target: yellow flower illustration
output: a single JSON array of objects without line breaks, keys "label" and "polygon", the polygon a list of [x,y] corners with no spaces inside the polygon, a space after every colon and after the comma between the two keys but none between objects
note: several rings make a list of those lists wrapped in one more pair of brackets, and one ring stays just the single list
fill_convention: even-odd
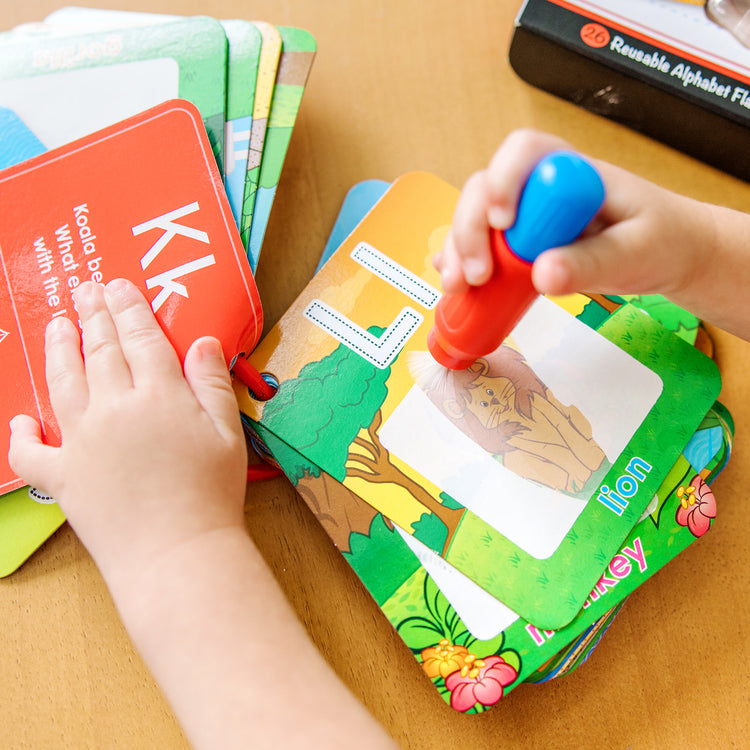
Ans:
[{"label": "yellow flower illustration", "polygon": [[454,672],[462,670],[467,664],[472,662],[475,657],[463,646],[452,644],[446,639],[442,639],[437,646],[425,648],[421,653],[422,661],[422,666],[426,674],[432,679],[439,677],[445,678]]}]

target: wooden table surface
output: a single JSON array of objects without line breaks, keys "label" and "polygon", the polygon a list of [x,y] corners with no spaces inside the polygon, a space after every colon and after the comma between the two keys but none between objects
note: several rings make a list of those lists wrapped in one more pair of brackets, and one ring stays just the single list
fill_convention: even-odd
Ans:
[{"label": "wooden table surface", "polygon": [[[750,410],[745,378],[750,359],[748,344],[712,329],[724,382],[722,400],[737,420],[736,449],[727,469],[715,483],[719,515],[714,529],[632,595],[591,659],[571,676],[538,686],[524,684],[483,716],[461,716],[447,707],[289,484],[280,479],[248,487],[247,526],[314,639],[336,671],[404,748],[750,748],[750,585],[748,545],[750,527],[744,481],[750,481],[747,441]],[[289,150],[260,262],[258,282],[268,325],[274,323],[309,280],[347,189],[366,177],[392,180],[406,171],[427,169],[459,187],[473,170],[483,167],[503,137],[514,128],[529,126],[556,132],[580,149],[695,197],[750,211],[749,185],[639,135],[528,86],[513,73],[506,58],[519,0],[372,0],[141,1],[99,3],[99,7],[256,19],[306,28],[318,39],[318,53]],[[18,573],[0,581],[0,748],[183,748],[187,744],[151,677],[132,648],[92,560],[66,524]],[[58,6],[54,0],[1,1],[0,28],[40,19]]]}]

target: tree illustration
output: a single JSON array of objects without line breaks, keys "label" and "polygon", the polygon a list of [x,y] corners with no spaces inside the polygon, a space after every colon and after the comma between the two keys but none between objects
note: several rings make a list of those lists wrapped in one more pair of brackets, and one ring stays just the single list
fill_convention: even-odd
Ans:
[{"label": "tree illustration", "polygon": [[[442,547],[446,550],[464,511],[442,504],[392,462],[389,451],[382,445],[378,433],[382,420],[381,407],[387,395],[386,382],[390,374],[390,368],[378,369],[344,345],[339,345],[331,354],[302,368],[298,377],[283,382],[275,396],[264,407],[262,424],[289,443],[313,465],[323,469],[341,483],[347,477],[359,478],[371,483],[397,485],[405,490],[439,520],[447,530]],[[371,331],[377,335],[383,330],[372,327]]]}]

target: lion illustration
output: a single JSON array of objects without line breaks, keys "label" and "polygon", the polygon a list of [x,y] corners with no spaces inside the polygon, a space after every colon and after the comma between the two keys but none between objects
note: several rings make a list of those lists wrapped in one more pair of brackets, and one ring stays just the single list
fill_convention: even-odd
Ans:
[{"label": "lion illustration", "polygon": [[537,376],[520,353],[505,344],[491,354],[462,371],[444,371],[439,377],[423,378],[418,383],[432,401],[460,430],[516,474],[554,489],[574,494],[580,493],[592,476],[605,463],[605,454],[592,435],[591,425],[577,407],[563,405]]}]

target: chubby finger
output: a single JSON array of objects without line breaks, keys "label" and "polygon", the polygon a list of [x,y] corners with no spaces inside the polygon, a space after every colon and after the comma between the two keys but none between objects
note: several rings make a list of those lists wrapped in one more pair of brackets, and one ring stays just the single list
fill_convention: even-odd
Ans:
[{"label": "chubby finger", "polygon": [[220,433],[226,438],[241,434],[241,426],[237,404],[230,377],[219,341],[212,337],[203,337],[193,342],[186,355],[184,365],[184,375],[199,404],[209,415]]},{"label": "chubby finger", "polygon": [[646,292],[656,280],[648,271],[652,264],[654,248],[648,247],[644,253],[639,237],[649,234],[637,230],[644,218],[657,205],[658,195],[652,195],[653,187],[649,182],[605,162],[597,161],[596,166],[605,184],[605,201],[597,215],[588,226],[579,240],[569,246],[548,250],[537,258],[532,269],[532,281],[540,293],[558,295],[583,291],[587,292],[610,293]]},{"label": "chubby finger", "polygon": [[441,284],[444,292],[448,294],[456,294],[465,291],[468,287],[461,265],[461,259],[456,249],[452,230],[447,234],[442,251],[434,258],[434,265],[441,275]]},{"label": "chubby finger", "polygon": [[132,387],[132,378],[121,348],[115,325],[105,300],[103,286],[89,281],[83,283],[74,290],[73,295],[81,326],[85,367],[90,395],[122,390]]},{"label": "chubby finger", "polygon": [[42,442],[40,425],[37,421],[26,415],[20,415],[13,418],[10,423],[11,434],[8,458],[12,470],[27,483],[39,488],[46,492],[50,492],[52,483],[57,474],[56,459],[59,449],[48,446]]},{"label": "chubby finger", "polygon": [[522,129],[513,132],[505,139],[493,156],[486,171],[487,209],[487,219],[490,225],[497,229],[507,229],[514,223],[518,204],[522,190],[536,164],[548,153],[562,149],[571,149],[570,145],[561,138],[530,129]]},{"label": "chubby finger", "polygon": [[89,397],[88,387],[81,350],[81,339],[79,331],[75,324],[67,318],[60,317],[52,320],[47,326],[45,333],[46,378],[52,407],[60,427],[64,431],[87,406]]},{"label": "chubby finger", "polygon": [[608,293],[671,293],[688,283],[697,261],[689,248],[704,245],[709,239],[697,239],[711,221],[705,218],[706,205],[664,190],[644,179],[604,162],[595,162],[605,184],[605,201],[600,211],[579,240],[566,247],[552,249],[539,255],[532,270],[532,279],[539,292],[550,294],[565,294],[578,291]]},{"label": "chubby finger", "polygon": [[104,297],[115,327],[124,359],[128,366],[134,384],[152,379],[160,380],[165,377],[182,377],[182,372],[177,355],[155,318],[150,306],[140,290],[131,282],[125,279],[116,279],[109,282],[104,289]]},{"label": "chubby finger", "polygon": [[571,245],[546,251],[537,258],[532,268],[532,283],[541,294],[562,295],[578,292],[593,292],[607,294],[649,293],[664,292],[668,282],[657,253],[646,255],[633,251],[633,244],[628,241],[628,235],[618,227],[590,237],[583,238]]},{"label": "chubby finger", "polygon": [[492,272],[492,262],[487,214],[487,192],[485,172],[477,172],[468,179],[459,197],[454,214],[450,235],[452,243],[449,253],[453,252],[459,261],[462,274],[468,285],[481,285],[488,280]]}]

